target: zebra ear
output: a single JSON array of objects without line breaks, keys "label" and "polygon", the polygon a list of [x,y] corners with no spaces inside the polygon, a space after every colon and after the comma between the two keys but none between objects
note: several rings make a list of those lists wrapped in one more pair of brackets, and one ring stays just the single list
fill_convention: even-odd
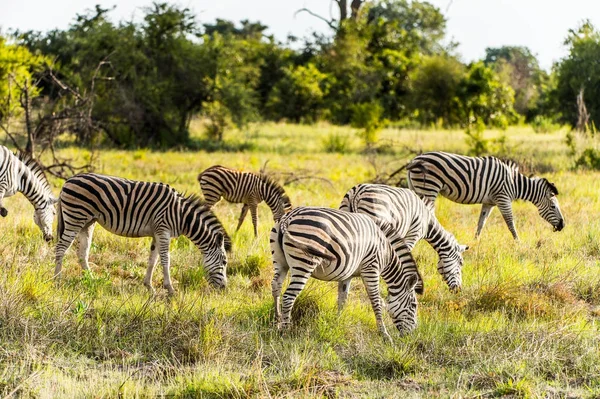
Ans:
[{"label": "zebra ear", "polygon": [[58,203],[59,199],[57,198],[52,197],[49,202],[50,202],[51,205],[54,205]]}]

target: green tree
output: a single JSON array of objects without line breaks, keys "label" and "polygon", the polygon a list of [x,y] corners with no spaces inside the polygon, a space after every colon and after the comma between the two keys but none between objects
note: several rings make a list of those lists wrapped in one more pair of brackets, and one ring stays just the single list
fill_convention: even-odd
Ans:
[{"label": "green tree", "polygon": [[465,76],[461,82],[459,91],[462,105],[462,119],[465,123],[469,124],[480,121],[487,126],[493,126],[503,128],[517,121],[517,115],[513,108],[514,98],[514,92],[511,87],[506,84],[502,83],[496,73],[482,62],[477,62],[470,65]]},{"label": "green tree", "polygon": [[315,122],[319,117],[324,97],[327,93],[326,82],[327,75],[321,72],[311,63],[304,66],[291,67],[284,69],[284,76],[275,86],[272,91],[267,105],[269,110],[270,115],[274,118],[285,118],[295,122]]},{"label": "green tree", "polygon": [[597,63],[600,58],[600,34],[589,21],[584,23],[576,30],[571,30],[565,42],[569,49],[569,55],[558,63],[555,68],[556,77],[556,86],[551,95],[556,107],[555,112],[559,113],[561,121],[576,126],[578,119],[577,96],[583,90],[585,104],[590,115],[590,119],[596,126],[600,126],[600,70]]},{"label": "green tree", "polygon": [[540,68],[537,58],[527,47],[517,46],[505,46],[497,48],[486,48],[485,64],[492,67],[499,76],[502,81],[512,87],[515,93],[515,111],[529,119],[533,118],[538,112],[538,104],[543,93],[543,87],[548,79],[547,73]]},{"label": "green tree", "polygon": [[459,89],[465,74],[465,66],[456,59],[445,55],[435,55],[426,57],[418,68],[411,74],[412,88],[411,96],[413,109],[417,111],[418,119],[425,124],[437,123],[441,119],[445,126],[453,126],[461,123],[460,107],[461,108]]}]

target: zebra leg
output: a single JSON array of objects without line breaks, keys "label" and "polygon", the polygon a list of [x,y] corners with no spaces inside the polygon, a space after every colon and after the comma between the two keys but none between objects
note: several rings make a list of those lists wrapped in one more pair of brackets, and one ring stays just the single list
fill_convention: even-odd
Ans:
[{"label": "zebra leg", "polygon": [[92,239],[93,234],[95,226],[95,221],[93,221],[82,228],[78,235],[78,240],[79,246],[77,252],[78,258],[81,266],[84,271],[89,271],[89,252],[91,247]]},{"label": "zebra leg", "polygon": [[239,219],[238,225],[236,229],[237,232],[240,229],[249,209],[249,206],[246,204],[244,204],[242,208],[241,213]]},{"label": "zebra leg", "polygon": [[479,219],[478,224],[476,235],[476,238],[479,237],[482,230],[492,210],[494,205],[492,204],[487,204],[483,203]]},{"label": "zebra leg", "polygon": [[160,233],[155,236],[156,243],[157,245],[163,271],[163,287],[167,290],[169,295],[173,295],[175,291],[174,291],[171,280],[170,273],[170,256],[169,252],[170,242],[170,234],[167,232],[163,233]]},{"label": "zebra leg", "polygon": [[274,276],[272,282],[272,293],[274,301],[275,317],[276,323],[280,324],[281,320],[281,298],[280,298],[282,287],[289,270],[287,265],[283,265],[275,260],[273,260],[275,271]]},{"label": "zebra leg", "polygon": [[254,231],[254,236],[257,237],[257,204],[254,204],[250,206],[250,209],[252,220]]},{"label": "zebra leg", "polygon": [[512,205],[510,200],[504,200],[504,201],[497,203],[498,208],[500,211],[507,225],[515,240],[519,240],[519,239],[514,223],[513,215],[512,210]]},{"label": "zebra leg", "polygon": [[[304,288],[311,274],[315,267],[310,267],[310,271],[296,269],[292,269],[290,280],[290,283],[283,296],[282,305],[282,316],[279,328],[284,329],[289,328],[291,320],[291,311],[297,297]],[[306,264],[307,268],[310,265]]]},{"label": "zebra leg", "polygon": [[350,288],[352,279],[352,277],[345,280],[339,281],[338,284],[338,315],[340,315],[346,303]]},{"label": "zebra leg", "polygon": [[69,226],[69,228],[65,228],[58,238],[55,253],[55,269],[54,276],[56,279],[60,275],[62,268],[62,264],[64,256],[66,252],[70,247],[80,231],[81,227],[75,226]]},{"label": "zebra leg", "polygon": [[144,284],[149,290],[153,295],[155,291],[152,285],[152,278],[154,269],[158,261],[159,257],[159,252],[156,243],[156,239],[153,237],[151,245],[151,250],[149,258],[148,266],[144,280]]},{"label": "zebra leg", "polygon": [[383,321],[382,308],[382,299],[380,295],[379,286],[379,273],[375,272],[363,272],[362,277],[368,295],[373,309],[375,314],[376,319],[377,327],[382,336],[391,342],[392,341],[391,337],[388,332]]}]

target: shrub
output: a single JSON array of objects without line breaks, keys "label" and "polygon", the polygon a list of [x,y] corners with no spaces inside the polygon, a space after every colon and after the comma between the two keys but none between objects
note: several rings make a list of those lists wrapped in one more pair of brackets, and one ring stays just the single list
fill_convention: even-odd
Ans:
[{"label": "shrub", "polygon": [[356,128],[361,129],[358,134],[361,139],[365,142],[365,145],[369,146],[376,142],[378,133],[382,126],[381,118],[383,113],[383,108],[379,103],[373,102],[362,103],[352,106],[352,110],[351,125]]},{"label": "shrub", "polygon": [[554,122],[551,118],[540,115],[537,115],[531,123],[531,127],[532,127],[535,133],[551,133],[560,130],[561,125]]},{"label": "shrub", "polygon": [[347,153],[349,149],[349,142],[348,137],[343,135],[339,134],[332,133],[325,137],[323,141],[323,146],[325,151],[329,153]]},{"label": "shrub", "polygon": [[576,161],[575,168],[582,168],[594,170],[600,170],[600,151],[594,148],[586,148],[579,157]]}]

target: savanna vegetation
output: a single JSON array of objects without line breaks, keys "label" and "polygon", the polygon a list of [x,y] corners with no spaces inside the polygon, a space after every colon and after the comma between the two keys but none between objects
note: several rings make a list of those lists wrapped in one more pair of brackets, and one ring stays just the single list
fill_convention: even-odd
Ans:
[{"label": "savanna vegetation", "polygon": [[[537,135],[532,129],[511,128],[506,131],[485,131],[480,135],[487,145],[501,146],[518,160],[525,172],[534,172],[556,183],[567,227],[556,234],[529,203],[515,203],[515,214],[522,241],[514,242],[500,215],[494,211],[479,240],[473,239],[480,207],[463,206],[439,199],[437,214],[443,225],[471,248],[465,255],[463,292],[451,294],[436,270],[437,254],[423,242],[418,245],[414,253],[425,278],[425,293],[419,299],[419,327],[409,336],[401,337],[386,319],[395,344],[386,343],[377,333],[374,316],[361,282],[354,283],[347,308],[337,316],[337,285],[312,280],[296,304],[293,329],[282,336],[274,326],[270,282],[272,275],[268,238],[272,218],[267,206],[259,207],[259,237],[255,240],[248,219],[238,234],[233,234],[241,206],[219,202],[215,209],[226,229],[232,233],[234,248],[228,269],[230,284],[224,293],[209,288],[203,275],[200,252],[184,237],[172,243],[172,274],[178,292],[170,301],[163,290],[152,298],[142,284],[151,240],[120,238],[97,228],[91,252],[92,275],[82,275],[73,249],[67,255],[63,283],[52,282],[53,248],[44,242],[31,217],[33,209],[21,195],[4,201],[11,213],[1,221],[0,334],[0,394],[15,392],[22,397],[390,397],[595,397],[600,394],[599,310],[600,208],[595,172],[573,170],[577,157],[569,155],[565,131]],[[194,176],[202,169],[216,163],[257,171],[268,161],[267,170],[284,180],[286,172],[305,172],[318,179],[300,180],[285,187],[294,203],[337,207],[347,189],[357,183],[372,180],[398,168],[412,157],[405,146],[425,151],[435,149],[467,153],[470,145],[464,132],[385,129],[379,134],[389,145],[385,154],[364,154],[357,130],[325,124],[310,126],[270,124],[254,127],[243,152],[104,150],[97,160],[97,171],[132,178],[167,182],[180,191],[199,192]],[[345,154],[327,152],[321,136],[336,135],[346,142]],[[62,141],[59,155],[77,159],[87,155],[78,147]],[[238,133],[231,133],[224,140],[235,148]],[[202,123],[193,121],[192,130],[202,133]],[[61,179],[51,178],[57,194]],[[156,273],[154,284],[159,288],[161,273]]]},{"label": "savanna vegetation", "polygon": [[[97,228],[91,252],[92,274],[82,274],[73,250],[68,252],[62,282],[52,280],[53,252],[33,222],[31,205],[20,194],[3,201],[11,213],[0,221],[0,395],[26,397],[404,397],[600,397],[600,231],[597,175],[600,165],[598,134],[600,32],[587,21],[565,35],[570,54],[545,72],[529,48],[507,46],[488,49],[484,59],[465,64],[446,36],[444,13],[427,2],[400,0],[362,1],[335,0],[337,19],[322,18],[330,32],[278,42],[260,22],[199,21],[191,9],[165,3],[150,4],[138,21],[113,21],[110,10],[99,7],[75,17],[69,28],[43,32],[2,31],[0,38],[0,144],[30,153],[45,166],[57,195],[65,177],[82,170],[166,183],[183,192],[199,192],[195,176],[214,163],[255,172],[262,168],[283,183],[294,205],[338,206],[345,192],[356,183],[374,181],[403,184],[402,166],[420,151],[439,150],[474,155],[495,155],[516,160],[524,173],[542,175],[556,184],[567,227],[555,234],[530,203],[514,203],[519,242],[513,241],[499,214],[494,211],[479,240],[473,239],[480,208],[438,200],[436,213],[442,224],[470,249],[465,255],[462,292],[451,294],[436,271],[436,254],[423,242],[413,252],[425,278],[425,292],[419,299],[419,327],[404,338],[390,328],[395,344],[384,342],[376,331],[374,316],[361,283],[354,283],[346,309],[338,316],[336,306],[337,285],[311,281],[295,305],[293,329],[281,335],[274,326],[270,281],[273,274],[267,237],[273,221],[266,205],[259,209],[259,237],[254,239],[249,221],[234,235],[240,206],[219,202],[215,210],[235,243],[228,265],[229,286],[223,293],[209,288],[204,277],[200,252],[184,237],[172,242],[172,274],[178,294],[169,299],[162,290],[152,297],[142,285],[151,240],[124,239]],[[160,272],[153,283],[160,287]]]}]

